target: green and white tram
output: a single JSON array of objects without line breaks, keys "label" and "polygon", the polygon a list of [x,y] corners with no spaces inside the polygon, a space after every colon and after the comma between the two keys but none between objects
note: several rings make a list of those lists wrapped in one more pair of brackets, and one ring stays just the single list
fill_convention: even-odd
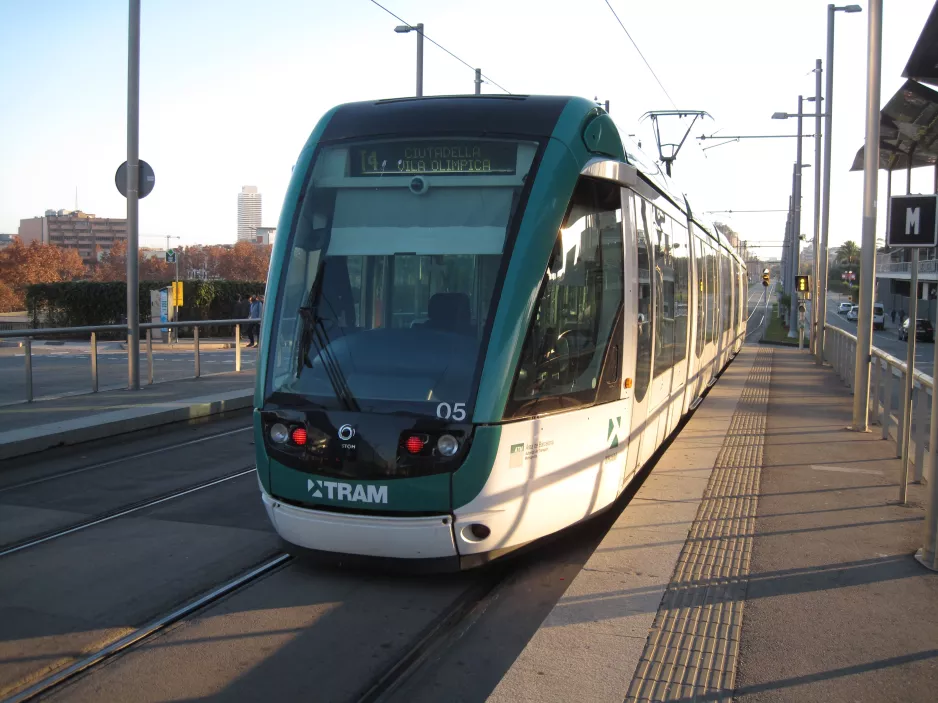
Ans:
[{"label": "green and white tram", "polygon": [[468,96],[389,100],[341,105],[323,116],[299,156],[282,211],[269,277],[254,413],[258,475],[268,516],[289,549],[414,560],[440,568],[470,568],[597,514],[611,505],[738,349],[743,341],[745,266],[728,242],[695,215],[657,168],[645,164],[602,109],[582,98],[534,96]]}]

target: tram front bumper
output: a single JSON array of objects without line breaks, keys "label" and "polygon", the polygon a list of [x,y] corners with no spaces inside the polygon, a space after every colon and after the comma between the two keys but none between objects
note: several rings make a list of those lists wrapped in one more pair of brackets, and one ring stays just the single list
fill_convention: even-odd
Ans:
[{"label": "tram front bumper", "polygon": [[305,549],[346,554],[403,559],[428,559],[457,556],[452,529],[452,517],[448,515],[421,517],[393,517],[358,514],[347,514],[298,507],[282,503],[263,491],[263,501],[269,517],[277,533],[286,541]]}]

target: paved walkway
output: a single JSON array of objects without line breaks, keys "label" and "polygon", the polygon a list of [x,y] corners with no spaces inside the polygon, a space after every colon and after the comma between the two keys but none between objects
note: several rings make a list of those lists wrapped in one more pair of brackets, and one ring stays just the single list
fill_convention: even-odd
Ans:
[{"label": "paved walkway", "polygon": [[881,433],[859,434],[845,430],[851,419],[852,397],[829,368],[818,369],[809,355],[792,348],[745,347],[663,457],[489,699],[493,701],[825,701],[933,701],[938,690],[938,576],[919,565],[912,556],[923,540],[924,487],[912,485],[909,506],[897,505],[899,464],[892,443],[880,440]]},{"label": "paved walkway", "polygon": [[255,374],[253,369],[239,373],[222,373],[146,386],[135,392],[122,389],[75,395],[27,403],[0,406],[0,460],[44,450],[54,446],[83,442],[169,423],[188,420],[222,412],[247,408],[252,405]]}]

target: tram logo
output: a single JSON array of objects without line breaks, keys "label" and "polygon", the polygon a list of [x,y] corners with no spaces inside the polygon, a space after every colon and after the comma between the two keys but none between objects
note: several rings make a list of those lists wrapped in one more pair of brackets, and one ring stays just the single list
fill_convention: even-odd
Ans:
[{"label": "tram logo", "polygon": [[615,418],[610,418],[607,435],[607,443],[609,443],[609,449],[617,448],[619,444],[619,434],[621,430],[621,417],[617,417]]},{"label": "tram logo", "polygon": [[345,441],[351,440],[356,434],[356,430],[349,424],[344,424],[339,428],[338,432],[338,436],[340,440]]},{"label": "tram logo", "polygon": [[520,444],[511,445],[510,451],[509,468],[517,468],[521,467],[525,453],[525,447],[524,443],[518,443]]},{"label": "tram logo", "polygon": [[378,486],[372,485],[364,486],[360,484],[354,485],[343,482],[308,479],[307,488],[311,496],[315,498],[322,498],[325,490],[327,499],[354,502],[388,504],[387,486]]}]

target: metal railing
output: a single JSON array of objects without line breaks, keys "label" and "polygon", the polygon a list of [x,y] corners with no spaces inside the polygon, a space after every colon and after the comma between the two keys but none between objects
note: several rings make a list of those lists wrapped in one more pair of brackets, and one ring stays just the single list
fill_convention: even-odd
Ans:
[{"label": "metal railing", "polygon": [[[911,273],[911,262],[904,262],[879,261],[875,264],[877,273]],[[928,260],[923,260],[919,262],[918,270],[920,274],[931,274],[938,273],[938,260],[932,259]]]},{"label": "metal railing", "polygon": [[[899,481],[899,504],[906,504],[909,477],[915,482],[929,483],[925,514],[924,546],[916,552],[915,558],[930,570],[938,572],[938,473],[934,453],[938,444],[938,427],[931,426],[938,418],[932,416],[932,397],[935,392],[934,379],[912,368],[912,396],[907,398],[907,375],[909,370],[904,362],[874,347],[872,351],[870,384],[869,425],[880,424],[883,439],[896,442],[896,455],[902,459]],[[829,334],[828,357],[836,371],[849,387],[853,385],[857,338],[841,329],[828,325],[824,325]]]},{"label": "metal railing", "polygon": [[[915,369],[913,373],[913,394],[911,403],[903,407],[907,368],[905,362],[874,347],[872,351],[873,360],[871,369],[869,415],[869,424],[881,426],[882,438],[895,442],[897,457],[907,456],[914,473],[910,472],[912,480],[918,482],[932,479],[925,476],[926,467],[932,466],[931,447],[927,447],[930,425],[931,396],[934,390],[933,378]],[[827,341],[825,348],[827,359],[848,388],[853,388],[857,337],[836,326],[826,325]],[[910,422],[909,446],[902,447],[903,429]]]},{"label": "metal railing", "polygon": [[[98,358],[98,334],[102,332],[127,332],[128,328],[127,324],[38,329],[10,330],[0,331],[0,339],[22,339],[25,352],[24,357],[24,366],[26,382],[26,400],[31,403],[34,399],[33,382],[32,343],[35,338],[66,335],[71,336],[81,336],[88,335],[90,342],[91,389],[95,394],[99,389]],[[226,320],[211,320],[141,323],[138,327],[146,332],[145,341],[148,375],[147,385],[154,384],[153,363],[153,330],[189,328],[193,330],[194,379],[201,376],[200,340],[199,329],[207,327],[234,327],[235,350],[234,371],[241,372],[241,359],[240,330],[242,325],[258,325],[261,320],[245,319],[230,319]]]}]

